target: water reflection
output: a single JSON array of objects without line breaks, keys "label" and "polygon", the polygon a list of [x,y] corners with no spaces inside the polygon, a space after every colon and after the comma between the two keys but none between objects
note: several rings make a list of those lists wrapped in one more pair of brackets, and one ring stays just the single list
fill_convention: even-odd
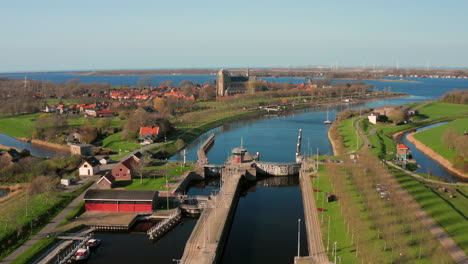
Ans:
[{"label": "water reflection", "polygon": [[21,141],[13,137],[3,134],[0,133],[0,144],[5,146],[10,147],[16,148],[21,150],[26,149],[30,151],[32,156],[40,157],[44,157],[46,158],[60,156],[69,156],[70,154],[69,152],[57,150],[55,149],[42,146],[26,142]]}]

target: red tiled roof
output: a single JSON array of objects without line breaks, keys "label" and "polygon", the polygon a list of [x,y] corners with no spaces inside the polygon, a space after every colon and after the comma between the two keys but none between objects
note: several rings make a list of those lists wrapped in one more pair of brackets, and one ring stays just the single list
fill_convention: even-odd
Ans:
[{"label": "red tiled roof", "polygon": [[114,111],[107,109],[102,109],[104,110],[96,111],[96,114],[113,114],[114,112]]},{"label": "red tiled roof", "polygon": [[159,127],[140,127],[140,134],[143,135],[158,135],[159,131]]},{"label": "red tiled roof", "polygon": [[406,145],[402,144],[399,144],[397,147],[397,149],[409,149]]}]

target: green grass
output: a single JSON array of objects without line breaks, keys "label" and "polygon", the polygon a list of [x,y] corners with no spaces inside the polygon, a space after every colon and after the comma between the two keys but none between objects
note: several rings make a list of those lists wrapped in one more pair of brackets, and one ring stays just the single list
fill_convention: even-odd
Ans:
[{"label": "green grass", "polygon": [[419,109],[419,114],[424,115],[429,117],[433,120],[441,119],[450,117],[463,116],[468,114],[468,105],[459,104],[455,104],[439,102],[433,102],[424,106]]},{"label": "green grass", "polygon": [[359,150],[362,146],[363,142],[361,138],[357,135],[356,130],[353,125],[353,122],[357,119],[350,118],[352,119],[341,120],[340,124],[338,129],[340,134],[343,138],[343,142],[345,146],[347,151],[355,151]]},{"label": "green grass", "polygon": [[[38,117],[45,113],[37,113],[33,114],[22,115],[15,117],[4,118],[0,118],[0,132],[14,137],[23,137],[28,138],[32,136],[32,132],[34,128],[34,125]],[[77,118],[68,118],[67,120],[68,124],[72,127],[79,127],[84,124],[85,120],[89,120],[92,124],[96,124],[100,118],[95,118],[87,119],[83,117],[79,117]],[[111,120],[110,128],[120,128],[126,121],[114,116]]]},{"label": "green grass", "polygon": [[148,177],[140,179],[136,176],[132,181],[125,181],[117,182],[115,187],[122,187],[128,190],[158,190],[156,191],[165,190],[169,188],[165,188],[166,182],[165,174],[167,169],[168,182],[171,183],[175,182],[175,178],[180,176],[187,171],[195,168],[195,166],[191,165],[185,167],[181,167],[180,164],[169,164],[167,167],[164,165],[145,167],[143,171],[150,172],[155,172],[156,176],[152,177]]},{"label": "green grass", "polygon": [[121,149],[122,153],[125,153],[127,149],[128,150],[133,151],[141,147],[141,144],[140,144],[136,142],[130,142],[126,140],[122,140],[122,132],[118,132],[104,139],[103,142],[102,146],[106,148],[112,149],[114,151],[119,152]]},{"label": "green grass", "polygon": [[0,118],[0,132],[14,137],[30,137],[33,129],[35,120],[38,118],[41,113],[34,113],[36,114],[21,115],[21,116],[6,118]]},{"label": "green grass", "polygon": [[[326,210],[324,214],[324,221],[322,222],[321,214],[319,214],[319,221],[321,221],[321,225],[322,237],[325,250],[327,249],[328,241],[328,219],[330,219],[330,229],[329,258],[332,262],[333,260],[331,252],[333,248],[333,243],[337,240],[337,255],[341,257],[342,263],[358,263],[358,259],[355,254],[356,249],[351,240],[350,234],[348,234],[347,225],[341,213],[339,203],[336,201],[328,203],[325,196],[323,195],[325,192],[329,192],[333,193],[333,189],[330,181],[327,175],[327,173],[323,165],[319,165],[319,181],[318,179],[319,187],[321,192],[319,196],[314,195],[317,207],[322,207],[323,203]],[[311,178],[312,183],[314,178]]]},{"label": "green grass", "polygon": [[[39,194],[29,197],[24,193],[18,195],[1,204],[0,209],[0,246],[0,261],[8,254],[25,242],[33,234],[37,232],[62,210],[77,196],[94,182],[89,182],[71,193],[56,193],[51,195],[43,194]],[[28,210],[28,216],[26,216],[26,203]],[[33,221],[32,228],[31,232],[31,221]]]},{"label": "green grass", "polygon": [[54,237],[50,237],[48,238],[44,238],[35,243],[34,245],[29,248],[23,253],[10,263],[14,264],[25,264],[30,263],[36,259],[38,257],[48,248],[58,241],[58,239]]},{"label": "green grass", "polygon": [[[468,222],[466,216],[460,214],[459,210],[466,212],[466,198],[459,197],[454,199],[461,199],[456,204],[447,202],[436,192],[421,182],[399,170],[392,168],[390,169],[402,187],[412,195],[413,197],[420,205],[448,234],[464,251],[466,253],[468,253],[468,227]],[[456,207],[458,204],[464,204],[463,207]],[[458,210],[454,210],[455,207]]]},{"label": "green grass", "polygon": [[429,129],[419,132],[414,135],[415,139],[417,139],[443,157],[450,161],[457,155],[456,151],[447,147],[443,142],[443,137],[444,133],[450,129],[453,129],[461,134],[467,129],[468,119],[459,119],[454,121]]},{"label": "green grass", "polygon": [[72,210],[68,216],[60,222],[59,226],[63,226],[71,222],[78,216],[79,216],[85,212],[85,203],[83,200],[76,208]]}]

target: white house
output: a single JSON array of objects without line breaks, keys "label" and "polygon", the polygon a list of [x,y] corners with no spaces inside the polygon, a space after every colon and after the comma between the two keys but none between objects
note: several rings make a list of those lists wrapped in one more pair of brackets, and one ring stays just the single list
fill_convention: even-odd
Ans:
[{"label": "white house", "polygon": [[372,114],[368,116],[368,118],[369,122],[373,124],[377,124],[378,114],[376,114],[372,113]]},{"label": "white house", "polygon": [[100,170],[100,163],[95,157],[91,157],[84,160],[84,161],[79,168],[79,175],[82,176],[92,176],[97,174]]}]

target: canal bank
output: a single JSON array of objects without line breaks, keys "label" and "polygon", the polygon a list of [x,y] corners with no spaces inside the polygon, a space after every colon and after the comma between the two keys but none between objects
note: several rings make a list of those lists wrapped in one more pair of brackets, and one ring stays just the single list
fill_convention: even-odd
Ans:
[{"label": "canal bank", "polygon": [[63,145],[53,144],[47,142],[34,140],[31,142],[26,139],[18,139],[5,134],[0,133],[0,144],[7,148],[12,148],[22,151],[20,150],[26,149],[30,151],[32,156],[47,158],[58,156],[69,156],[70,152],[69,147]]},{"label": "canal bank", "polygon": [[[413,132],[402,136],[407,139],[406,140],[415,146],[415,148],[421,152],[427,157],[431,159],[447,170],[452,174],[454,174],[458,177],[462,178],[466,181],[468,181],[468,175],[457,169],[453,166],[451,162],[444,158],[429,147],[414,138],[414,135],[419,132]],[[435,175],[439,175],[437,173],[437,171]],[[449,179],[452,180],[456,180],[454,179]],[[432,173],[430,170],[428,171]]]}]

